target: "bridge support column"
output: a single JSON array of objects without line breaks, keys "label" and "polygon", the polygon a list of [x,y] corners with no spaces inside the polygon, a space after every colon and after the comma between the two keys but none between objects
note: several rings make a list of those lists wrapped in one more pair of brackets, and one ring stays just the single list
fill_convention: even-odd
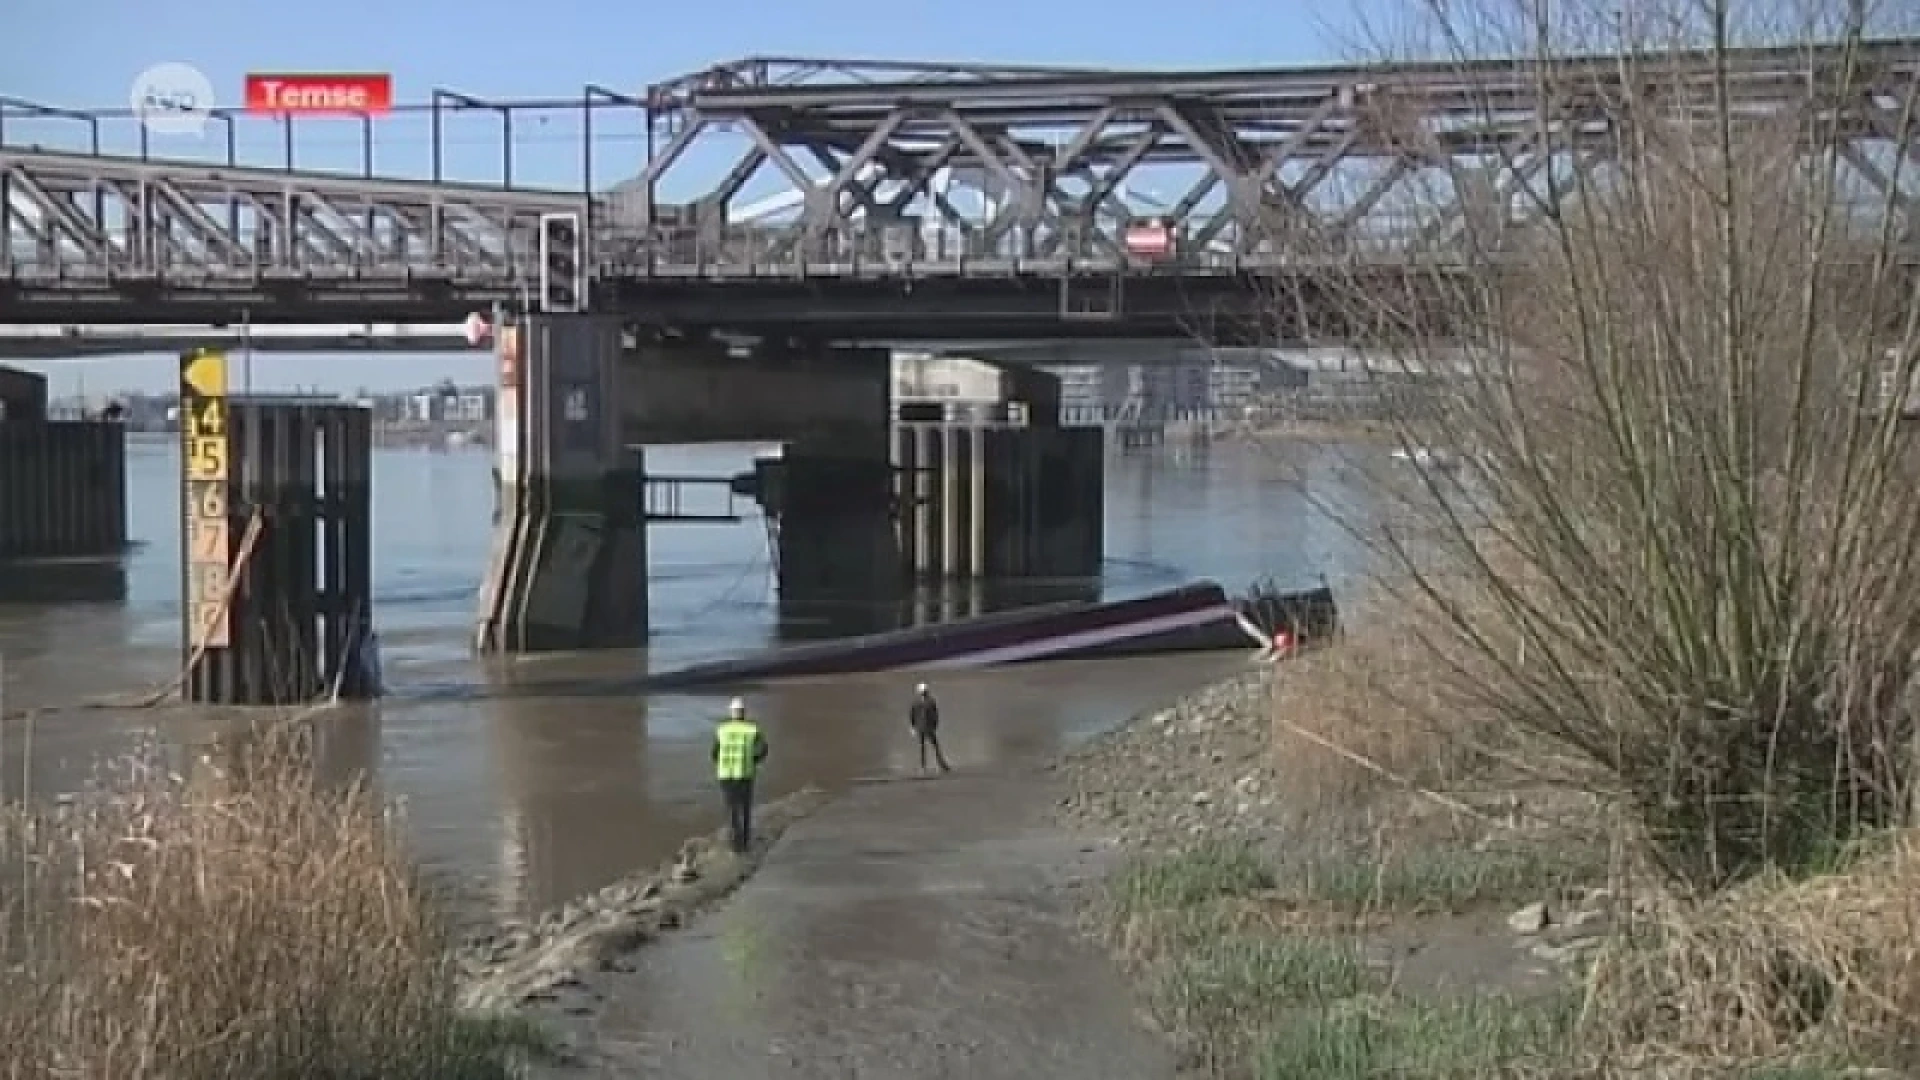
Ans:
[{"label": "bridge support column", "polygon": [[899,466],[901,493],[900,531],[906,567],[920,580],[1004,580],[1091,577],[1099,575],[1104,541],[1104,441],[1102,429],[928,424],[900,424],[895,431],[895,459]]},{"label": "bridge support column", "polygon": [[644,344],[629,356],[626,417],[629,442],[779,440],[784,448],[780,460],[760,463],[754,481],[756,496],[776,530],[774,541],[780,611],[783,625],[856,634],[891,625],[903,580],[894,520],[894,484],[889,452],[891,354],[887,349],[839,347],[808,341],[766,341],[750,350],[731,350],[718,342],[691,340]]},{"label": "bridge support column", "polygon": [[781,493],[777,547],[779,603],[783,622],[826,622],[838,633],[862,633],[891,628],[904,577],[894,519],[894,471],[885,453],[884,428],[867,445],[805,441],[787,445],[780,463]]},{"label": "bridge support column", "polygon": [[498,332],[500,367],[497,454],[499,501],[494,548],[482,597],[475,642],[479,652],[518,653],[639,646],[647,635],[646,548],[642,504],[643,467],[641,454],[622,445],[619,385],[621,354],[620,322],[613,317],[579,314],[530,316]]}]

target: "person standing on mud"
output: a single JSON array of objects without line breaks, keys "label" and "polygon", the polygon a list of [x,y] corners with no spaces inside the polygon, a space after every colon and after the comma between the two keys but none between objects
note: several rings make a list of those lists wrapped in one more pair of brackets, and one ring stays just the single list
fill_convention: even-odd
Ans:
[{"label": "person standing on mud", "polygon": [[732,848],[735,853],[747,853],[751,844],[751,823],[754,781],[759,767],[768,755],[768,746],[757,725],[748,719],[744,702],[736,697],[730,704],[728,714],[716,727],[712,755],[717,780],[727,807]]},{"label": "person standing on mud", "polygon": [[909,724],[917,736],[921,771],[925,772],[928,766],[927,757],[930,747],[941,772],[946,773],[952,771],[944,756],[938,737],[938,730],[940,719],[939,708],[926,683],[919,683],[916,688],[915,697],[910,707]]}]

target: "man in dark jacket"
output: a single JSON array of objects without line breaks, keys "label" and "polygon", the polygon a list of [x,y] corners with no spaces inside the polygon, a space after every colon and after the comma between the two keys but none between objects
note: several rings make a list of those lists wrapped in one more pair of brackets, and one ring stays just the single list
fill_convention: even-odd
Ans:
[{"label": "man in dark jacket", "polygon": [[920,683],[916,688],[915,698],[910,708],[909,719],[910,726],[917,736],[921,771],[927,771],[927,754],[930,746],[940,771],[944,773],[951,771],[938,740],[939,708],[926,683]]}]

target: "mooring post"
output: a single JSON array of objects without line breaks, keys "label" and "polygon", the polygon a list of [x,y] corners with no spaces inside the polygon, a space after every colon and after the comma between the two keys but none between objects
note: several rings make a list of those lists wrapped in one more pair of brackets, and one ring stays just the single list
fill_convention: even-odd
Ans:
[{"label": "mooring post", "polygon": [[192,702],[230,705],[291,705],[330,696],[361,699],[379,693],[373,642],[371,546],[371,413],[358,405],[235,400],[228,394],[229,358],[220,350],[198,350],[182,356],[180,390],[185,542],[182,546],[185,695]]},{"label": "mooring post", "polygon": [[521,323],[497,330],[500,376],[497,460],[500,507],[474,642],[480,652],[518,653],[639,646],[647,634],[643,472],[640,451],[624,446],[618,378],[620,366],[620,322],[616,317],[571,313],[526,316]]}]

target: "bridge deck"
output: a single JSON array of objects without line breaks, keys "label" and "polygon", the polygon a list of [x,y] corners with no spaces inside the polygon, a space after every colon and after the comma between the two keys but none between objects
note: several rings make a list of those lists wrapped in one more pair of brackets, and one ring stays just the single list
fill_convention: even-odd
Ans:
[{"label": "bridge deck", "polygon": [[[758,328],[780,318],[825,325],[914,316],[1103,334],[1102,320],[1150,332],[1245,291],[1254,277],[1461,266],[1464,241],[1482,255],[1518,234],[1579,179],[1601,175],[1627,124],[1697,121],[1708,67],[1700,56],[1649,61],[1594,57],[1551,72],[1512,62],[1186,73],[879,64],[880,82],[816,84],[800,76],[846,69],[839,61],[747,60],[656,87],[644,103],[589,88],[578,133],[590,178],[595,104],[637,109],[650,148],[639,177],[596,193],[294,170],[290,127],[282,168],[235,160],[228,113],[229,161],[162,161],[100,153],[100,114],[0,103],[0,321],[33,322],[327,322],[444,322],[493,303],[524,304],[539,277],[537,222],[547,212],[583,215],[593,304],[619,306],[652,321]],[[1836,49],[1752,50],[1729,64],[1743,124],[1804,126],[1810,113],[1826,120],[1821,150],[1841,153],[1864,203],[1912,206],[1895,164],[1920,160],[1906,103],[1920,87],[1920,40],[1876,41],[1843,64]],[[77,118],[92,137],[86,153],[22,145],[21,116]],[[441,175],[442,99],[510,121],[519,106],[436,91],[431,109],[433,175]],[[695,146],[726,147],[730,168],[687,182]],[[749,206],[742,197],[763,172],[787,192]],[[375,124],[367,121],[365,162],[371,172]]]}]

